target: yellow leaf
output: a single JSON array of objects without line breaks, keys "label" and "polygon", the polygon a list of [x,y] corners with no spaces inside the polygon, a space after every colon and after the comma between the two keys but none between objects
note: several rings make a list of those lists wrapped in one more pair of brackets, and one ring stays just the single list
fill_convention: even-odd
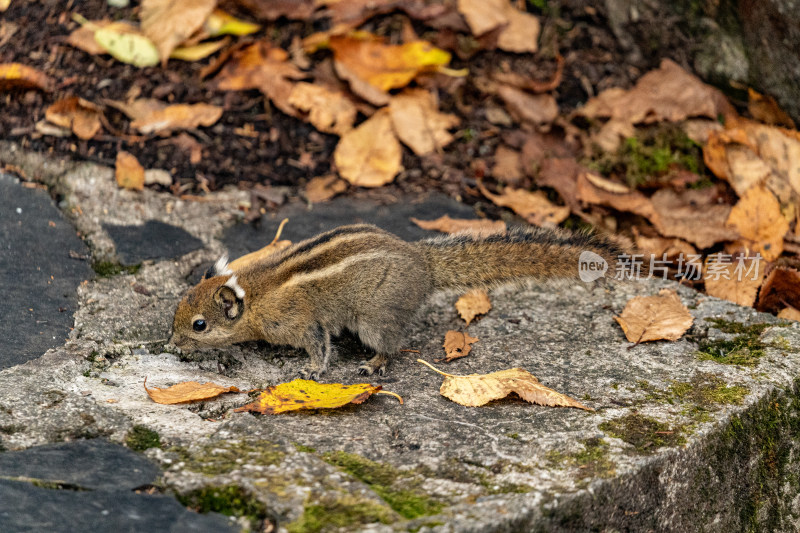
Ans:
[{"label": "yellow leaf", "polygon": [[236,413],[249,411],[265,414],[276,414],[295,410],[329,408],[337,408],[351,403],[358,404],[362,403],[371,395],[381,390],[381,386],[374,386],[370,384],[356,384],[352,385],[334,384],[324,384],[309,380],[298,379],[266,388],[255,402],[246,405],[235,409]]},{"label": "yellow leaf", "polygon": [[52,85],[50,78],[43,73],[36,69],[19,63],[5,63],[0,65],[0,91],[15,89],[37,89],[48,90]]},{"label": "yellow leaf", "polygon": [[0,0],[0,12],[7,10],[10,5],[11,0]]},{"label": "yellow leaf", "polygon": [[170,54],[170,58],[188,61],[197,61],[209,56],[228,44],[230,38],[226,38],[221,40],[200,43],[192,46],[182,47],[175,48]]},{"label": "yellow leaf", "polygon": [[211,382],[207,382],[203,384],[193,381],[179,383],[170,387],[162,389],[155,387],[148,389],[146,386],[146,380],[145,378],[144,388],[151,399],[157,403],[162,404],[175,404],[186,403],[197,401],[210,400],[222,394],[230,392],[236,393],[241,392],[237,387],[229,387],[221,386]]},{"label": "yellow leaf", "polygon": [[157,65],[159,61],[158,51],[151,40],[138,32],[132,32],[120,23],[116,23],[97,29],[94,33],[94,38],[98,45],[119,61],[139,67],[147,67]]},{"label": "yellow leaf", "polygon": [[174,49],[202,27],[205,20],[209,17],[216,6],[217,0],[142,0],[140,13],[142,32],[154,43],[157,50],[157,57],[161,58],[164,65]]},{"label": "yellow leaf", "polygon": [[409,219],[422,229],[431,230],[452,234],[465,232],[478,237],[487,237],[491,235],[502,234],[506,233],[506,225],[504,221],[494,221],[486,219],[452,219],[449,215],[445,215],[435,220],[420,220],[413,217]]},{"label": "yellow leaf", "polygon": [[330,36],[329,45],[334,54],[334,65],[339,76],[348,81],[353,91],[375,105],[383,105],[389,102],[388,90],[405,86],[422,72],[433,70],[450,62],[451,55],[447,52],[437,48],[425,41],[415,41],[399,45],[388,45],[374,35],[361,33],[344,36]]},{"label": "yellow leaf", "polygon": [[115,175],[117,183],[119,187],[131,190],[142,190],[144,186],[144,169],[135,157],[131,154],[121,150],[117,155],[116,160],[116,164]]},{"label": "yellow leaf", "polygon": [[454,305],[462,319],[464,319],[468,326],[476,316],[486,314],[491,310],[492,306],[486,291],[481,289],[475,289],[461,296]]},{"label": "yellow leaf", "polygon": [[486,374],[456,375],[448,374],[440,371],[425,361],[418,359],[417,361],[426,365],[445,377],[440,389],[440,393],[451,400],[462,405],[473,407],[484,405],[491,401],[504,398],[513,392],[527,402],[545,406],[573,407],[589,411],[594,410],[567,396],[542,385],[537,378],[522,368],[514,368]]},{"label": "yellow leaf", "polygon": [[219,9],[215,9],[211,15],[206,20],[203,26],[204,30],[211,36],[216,36],[226,34],[241,36],[247,35],[258,31],[261,27],[260,25],[240,20],[225,12]]},{"label": "yellow leaf", "polygon": [[343,135],[334,152],[334,161],[342,178],[354,185],[366,187],[378,187],[390,182],[402,169],[402,150],[392,128],[390,117],[387,110],[381,109],[355,129]]},{"label": "yellow leaf", "polygon": [[70,97],[58,101],[47,108],[45,115],[46,119],[50,122],[61,127],[70,129],[80,138],[86,140],[90,139],[101,130],[101,111],[99,107],[90,102],[78,97]]},{"label": "yellow leaf", "polygon": [[635,297],[629,301],[620,316],[615,318],[622,328],[627,338],[631,342],[637,343],[664,339],[673,341],[679,339],[692,325],[693,319],[687,307],[682,304],[676,292],[668,289],[662,289],[657,296],[641,297]]},{"label": "yellow leaf", "polygon": [[423,89],[410,89],[392,98],[389,104],[389,108],[395,132],[401,141],[408,146],[418,155],[425,155],[440,150],[452,141],[453,137],[447,130],[460,124],[460,119],[454,115],[439,113],[435,95]]}]

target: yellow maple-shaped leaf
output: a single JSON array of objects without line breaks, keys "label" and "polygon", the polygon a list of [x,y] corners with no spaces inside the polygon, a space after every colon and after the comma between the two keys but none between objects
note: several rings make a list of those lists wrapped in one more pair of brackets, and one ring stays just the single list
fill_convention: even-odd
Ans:
[{"label": "yellow maple-shaped leaf", "polygon": [[466,232],[477,237],[486,237],[497,234],[505,234],[507,229],[504,221],[494,221],[486,219],[453,219],[449,215],[445,215],[435,220],[422,220],[411,217],[411,221],[421,228],[428,230],[433,230],[451,234]]},{"label": "yellow maple-shaped leaf", "polygon": [[594,410],[569,397],[541,384],[537,378],[522,368],[514,368],[486,374],[454,375],[442,372],[425,361],[418,359],[417,361],[424,364],[445,377],[440,389],[441,394],[451,400],[462,405],[473,407],[484,405],[491,401],[504,398],[513,392],[527,402],[545,406],[572,407],[590,411]]},{"label": "yellow maple-shaped leaf", "polygon": [[461,296],[455,304],[456,309],[461,317],[468,326],[476,316],[486,314],[491,310],[492,306],[486,291],[481,289],[475,289]]},{"label": "yellow maple-shaped leaf", "polygon": [[268,387],[264,390],[256,401],[235,409],[236,412],[250,411],[265,414],[276,414],[294,410],[332,408],[337,408],[352,403],[358,404],[362,403],[371,395],[381,390],[381,386],[366,384],[345,385],[341,384],[324,384],[310,380],[296,379],[290,382]]},{"label": "yellow maple-shaped leaf", "polygon": [[182,382],[167,388],[147,388],[145,378],[144,388],[151,399],[157,403],[162,404],[176,404],[213,399],[222,394],[230,392],[236,393],[241,392],[238,388],[233,386],[227,387],[210,382],[202,384],[194,381],[186,382]]},{"label": "yellow maple-shaped leaf", "polygon": [[657,296],[635,297],[629,301],[620,316],[615,318],[622,328],[627,338],[631,342],[638,343],[657,340],[677,340],[692,326],[693,318],[687,307],[682,304],[676,292],[668,289],[662,289]]},{"label": "yellow maple-shaped leaf", "polygon": [[287,218],[282,220],[272,242],[263,248],[240,257],[230,263],[227,267],[234,272],[236,272],[252,264],[262,260],[288,247],[292,244],[290,240],[279,240],[283,228],[289,219]]},{"label": "yellow maple-shaped leaf", "polygon": [[334,54],[334,65],[339,76],[349,82],[353,91],[375,105],[385,105],[390,99],[387,90],[404,87],[422,72],[436,69],[449,63],[451,55],[425,41],[414,41],[400,45],[385,44],[381,38],[364,32],[341,36],[331,36],[328,44]]},{"label": "yellow maple-shaped leaf", "polygon": [[446,354],[445,358],[436,361],[440,361],[449,362],[455,359],[467,356],[470,352],[472,347],[471,345],[480,339],[470,336],[468,333],[451,330],[446,333],[443,345]]}]

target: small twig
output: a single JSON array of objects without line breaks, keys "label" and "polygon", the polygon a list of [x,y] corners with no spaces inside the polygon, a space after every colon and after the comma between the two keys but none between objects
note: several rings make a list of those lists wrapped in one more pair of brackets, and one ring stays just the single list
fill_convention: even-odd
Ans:
[{"label": "small twig", "polygon": [[417,362],[421,363],[427,366],[436,372],[444,376],[451,377],[457,377],[457,376],[447,373],[444,372],[439,370],[429,363],[428,362],[421,359],[417,359]]},{"label": "small twig", "polygon": [[393,392],[380,390],[375,393],[378,394],[384,394],[396,397],[401,405],[405,403],[402,397],[397,394]]},{"label": "small twig", "polygon": [[412,349],[402,349],[398,351],[402,352],[417,353],[417,354],[422,353],[418,350]]}]

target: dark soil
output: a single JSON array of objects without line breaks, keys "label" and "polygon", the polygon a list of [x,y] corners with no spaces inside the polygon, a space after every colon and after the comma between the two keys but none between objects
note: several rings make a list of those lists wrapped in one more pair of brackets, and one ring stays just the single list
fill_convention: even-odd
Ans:
[{"label": "dark soil", "polygon": [[[310,178],[331,172],[331,157],[337,138],[314,130],[313,126],[279,112],[256,91],[234,92],[215,91],[211,82],[200,79],[200,71],[214,59],[190,63],[171,59],[167,67],[138,68],[115,61],[107,56],[92,56],[66,44],[66,38],[78,25],[71,19],[74,12],[91,19],[105,18],[137,20],[138,2],[125,9],[109,8],[105,0],[68,1],[46,0],[14,0],[0,20],[0,44],[10,28],[17,31],[0,48],[0,63],[19,62],[39,69],[57,81],[57,88],[51,93],[32,91],[1,94],[0,138],[13,140],[30,149],[94,161],[113,166],[118,150],[132,152],[145,168],[163,168],[172,172],[174,193],[218,188],[233,182],[245,187],[257,183],[289,186],[292,194]],[[438,190],[467,201],[479,197],[474,188],[475,176],[482,173],[481,159],[491,156],[500,140],[514,133],[518,126],[497,127],[486,120],[485,107],[493,97],[480,91],[473,83],[487,69],[506,62],[516,72],[530,73],[536,79],[547,80],[555,71],[558,52],[565,58],[563,78],[555,93],[562,112],[568,112],[600,91],[611,86],[629,87],[642,73],[657,66],[661,56],[670,56],[686,65],[686,60],[666,43],[650,58],[638,58],[633,67],[609,26],[601,5],[589,6],[580,1],[528,2],[529,10],[539,16],[542,23],[541,51],[533,56],[482,50],[466,60],[454,55],[452,68],[469,67],[470,77],[440,92],[442,110],[462,116],[462,126],[454,143],[436,157],[419,158],[406,149],[403,171],[393,184],[374,194],[383,195]],[[34,129],[50,104],[72,94],[99,104],[105,99],[124,100],[131,94],[182,103],[208,103],[225,107],[222,119],[213,126],[187,132],[203,146],[202,161],[192,165],[188,151],[174,143],[175,136],[137,138],[124,115],[109,107],[105,111],[113,133],[106,129],[90,141],[41,135]],[[304,23],[282,20],[265,26],[253,39],[268,36],[287,49],[293,38],[309,35],[326,22]],[[404,14],[390,14],[372,18],[364,26],[371,31],[396,37],[408,20]],[[413,28],[422,36],[437,43],[437,31],[412,21]],[[311,57],[315,64],[327,56],[325,51]]]}]

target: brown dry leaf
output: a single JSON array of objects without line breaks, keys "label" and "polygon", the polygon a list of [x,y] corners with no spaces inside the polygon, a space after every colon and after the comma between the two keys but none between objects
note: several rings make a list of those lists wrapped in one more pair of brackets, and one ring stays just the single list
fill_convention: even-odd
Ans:
[{"label": "brown dry leaf", "polygon": [[677,259],[682,255],[686,259],[697,254],[697,249],[684,240],[676,238],[652,237],[645,236],[640,234],[634,229],[637,248],[660,259],[666,255],[667,259],[673,261]]},{"label": "brown dry leaf", "polygon": [[158,100],[143,98],[128,103],[106,100],[107,104],[120,110],[133,120],[131,126],[144,134],[156,133],[164,135],[176,130],[191,129],[201,126],[210,126],[217,122],[222,114],[223,108],[204,103],[192,104],[178,104],[168,105]]},{"label": "brown dry leaf", "polygon": [[388,110],[381,109],[355,129],[342,136],[334,151],[334,160],[340,175],[353,185],[367,187],[378,187],[390,182],[402,169],[402,148],[393,131],[391,120]]},{"label": "brown dry leaf", "polygon": [[517,183],[523,178],[521,155],[518,151],[512,149],[504,145],[498,146],[494,156],[494,166],[492,167],[491,174],[494,178],[501,182],[512,185]]},{"label": "brown dry leaf", "polygon": [[423,229],[437,231],[452,234],[466,232],[477,237],[485,237],[498,234],[505,234],[507,229],[504,221],[494,221],[486,219],[453,219],[449,215],[445,215],[435,220],[420,220],[412,217],[410,220]]},{"label": "brown dry leaf", "polygon": [[623,194],[613,193],[595,186],[589,178],[591,172],[583,170],[578,172],[575,190],[575,195],[582,203],[608,206],[620,211],[633,213],[644,217],[654,222],[658,217],[651,201],[639,191],[633,191]]},{"label": "brown dry leaf", "polygon": [[788,306],[800,309],[800,272],[792,268],[779,266],[772,269],[767,276],[761,288],[756,307],[759,311],[771,312],[775,312]]},{"label": "brown dry leaf", "polygon": [[780,204],[773,194],[763,186],[756,186],[749,189],[731,210],[727,222],[729,226],[737,230],[742,237],[752,242],[752,249],[760,253],[768,261],[773,261],[779,257],[783,250],[783,239],[789,228],[789,224],[782,214],[780,208]]},{"label": "brown dry leaf", "polygon": [[466,320],[466,325],[469,325],[476,316],[486,314],[491,310],[492,306],[486,291],[481,289],[475,289],[461,296],[454,305],[462,319]]},{"label": "brown dry leaf", "polygon": [[[549,157],[539,160],[525,157],[525,147],[523,147],[523,159],[530,162],[522,165],[526,167],[538,166],[539,170],[534,177],[537,185],[541,187],[550,187],[556,190],[573,213],[581,213],[581,204],[578,197],[578,178],[585,173],[586,169],[579,164],[573,157]],[[526,147],[530,144],[526,142]]]},{"label": "brown dry leaf", "polygon": [[60,100],[48,107],[45,113],[46,119],[52,123],[63,128],[71,129],[79,138],[86,140],[90,139],[101,130],[101,119],[102,113],[101,108],[90,102],[78,97],[68,97]]},{"label": "brown dry leaf", "polygon": [[687,307],[682,304],[676,292],[668,289],[662,289],[657,296],[637,297],[630,300],[621,314],[615,318],[622,328],[628,341],[638,344],[644,342],[664,339],[673,341],[678,339],[692,326],[693,318]]},{"label": "brown dry leaf", "polygon": [[337,74],[350,83],[351,88],[354,92],[374,105],[386,105],[389,101],[387,90],[404,87],[422,72],[432,71],[449,63],[451,55],[425,41],[414,41],[399,45],[384,44],[383,40],[373,35],[361,32],[357,35],[339,36],[330,36],[329,45],[334,54],[334,63]]},{"label": "brown dry leaf", "polygon": [[239,6],[245,11],[262,20],[274,21],[282,17],[294,20],[306,20],[310,18],[322,0],[233,0],[233,3]]},{"label": "brown dry leaf", "polygon": [[182,382],[167,388],[147,388],[145,378],[144,388],[151,399],[156,403],[169,405],[208,400],[215,398],[222,394],[232,392],[237,393],[241,392],[238,388],[233,386],[229,387],[222,386],[211,382],[207,382],[203,384],[193,381],[187,382]]},{"label": "brown dry leaf", "polygon": [[548,124],[552,123],[556,118],[559,112],[557,103],[554,97],[549,94],[532,94],[510,86],[503,85],[497,88],[497,94],[502,98],[511,114],[518,121],[531,123],[535,125]]},{"label": "brown dry leaf", "polygon": [[795,321],[800,321],[800,310],[790,307],[788,307],[781,310],[777,315],[778,318]]},{"label": "brown dry leaf", "polygon": [[455,359],[467,356],[470,352],[472,347],[471,345],[480,339],[470,336],[468,333],[451,330],[446,333],[443,347],[446,353],[445,358],[436,361],[450,362]]},{"label": "brown dry leaf", "polygon": [[640,78],[633,89],[627,90],[619,88],[608,89],[588,101],[579,113],[588,117],[601,117],[619,120],[630,124],[666,121],[676,122],[690,117],[703,116],[715,119],[721,114],[726,116],[736,116],[726,98],[716,89],[705,84],[698,78],[682,69],[679,65],[668,59],[664,59],[658,69],[649,72]]},{"label": "brown dry leaf", "polygon": [[569,397],[541,384],[537,378],[522,368],[514,368],[495,372],[487,374],[457,375],[448,374],[440,371],[425,361],[418,359],[417,361],[424,364],[445,377],[439,392],[444,396],[459,404],[472,407],[485,405],[491,401],[504,398],[513,392],[528,402],[545,406],[572,407],[590,411],[594,410]]},{"label": "brown dry leaf", "polygon": [[465,18],[474,36],[479,37],[503,25],[497,39],[497,47],[507,51],[521,53],[526,52],[536,52],[540,28],[539,20],[534,16],[516,9],[509,0],[458,0],[458,10]]},{"label": "brown dry leaf", "polygon": [[507,186],[499,196],[491,193],[478,181],[478,187],[481,192],[496,205],[509,208],[530,223],[539,226],[550,226],[557,225],[567,219],[570,213],[569,207],[556,205],[549,201],[545,193],[541,190],[532,192],[522,189],[515,189]]},{"label": "brown dry leaf", "polygon": [[142,32],[156,45],[163,65],[165,65],[172,51],[202,27],[203,23],[215,9],[218,0],[142,0],[140,15]]},{"label": "brown dry leaf", "polygon": [[679,193],[669,189],[660,189],[650,199],[656,216],[648,218],[662,235],[668,237],[676,237],[686,240],[701,249],[710,247],[719,242],[736,240],[738,233],[726,225],[731,209],[730,205],[718,203],[716,191],[710,187],[705,189],[687,190]]},{"label": "brown dry leaf", "polygon": [[233,52],[225,63],[216,78],[218,88],[222,90],[241,90],[258,89],[268,97],[278,109],[289,115],[302,119],[303,115],[293,106],[289,104],[289,99],[294,88],[294,84],[291,80],[300,80],[307,76],[289,61],[289,54],[283,49],[272,47],[267,43],[262,41]]},{"label": "brown dry leaf", "polygon": [[722,263],[713,259],[719,256],[711,255],[706,263],[704,270],[704,279],[706,294],[733,302],[743,306],[753,306],[760,286],[764,278],[766,269],[766,261],[749,258],[741,258],[732,262]]},{"label": "brown dry leaf", "polygon": [[131,154],[125,151],[121,151],[117,153],[115,173],[116,181],[119,187],[131,190],[141,191],[144,187],[144,169],[135,157]]},{"label": "brown dry leaf", "polygon": [[437,99],[435,95],[424,89],[407,90],[391,99],[388,107],[395,132],[399,139],[418,155],[424,155],[440,150],[453,140],[453,136],[447,131],[460,123],[460,119],[456,116],[439,112]]},{"label": "brown dry leaf", "polygon": [[264,414],[277,414],[289,411],[311,409],[328,409],[341,407],[348,404],[361,404],[372,395],[380,391],[382,387],[369,384],[361,384],[345,385],[340,383],[326,384],[310,380],[296,379],[290,382],[268,387],[262,391],[258,399],[254,402],[235,409],[235,412],[256,412]]},{"label": "brown dry leaf", "polygon": [[342,92],[328,89],[322,86],[304,82],[297,82],[292,88],[288,98],[288,104],[307,114],[307,120],[320,131],[339,135],[343,135],[352,129],[357,115],[356,105]]},{"label": "brown dry leaf", "polygon": [[632,192],[630,188],[618,182],[614,181],[593,173],[587,172],[585,175],[586,179],[594,186],[607,192],[620,195],[628,194]]},{"label": "brown dry leaf", "polygon": [[332,175],[320,176],[312,178],[306,185],[304,193],[307,200],[312,203],[320,203],[328,200],[347,189],[347,183],[336,175]]},{"label": "brown dry leaf", "polygon": [[18,63],[0,63],[0,91],[5,91],[19,89],[39,89],[49,91],[53,84],[49,77],[37,69]]},{"label": "brown dry leaf", "polygon": [[783,126],[791,129],[795,129],[795,124],[791,117],[783,110],[772,96],[768,95],[763,95],[755,91],[751,88],[748,88],[748,110],[750,114],[754,119],[766,124],[771,125]]},{"label": "brown dry leaf", "polygon": [[229,263],[226,267],[235,273],[240,270],[264,259],[272,255],[289,247],[292,243],[288,240],[279,240],[283,229],[289,219],[285,218],[281,222],[271,243],[261,249],[242,256]]}]

